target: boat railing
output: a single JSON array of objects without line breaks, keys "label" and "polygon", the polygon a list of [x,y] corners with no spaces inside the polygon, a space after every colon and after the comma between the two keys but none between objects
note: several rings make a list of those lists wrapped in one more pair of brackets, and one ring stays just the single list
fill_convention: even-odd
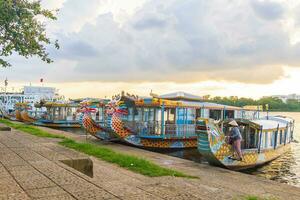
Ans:
[{"label": "boat railing", "polygon": [[158,121],[150,121],[146,122],[138,121],[140,122],[132,121],[130,122],[126,122],[125,124],[128,128],[132,130],[132,132],[137,134],[140,135],[151,135],[156,136],[160,134],[161,132],[161,123]]},{"label": "boat railing", "polygon": [[[194,124],[167,124],[161,125],[161,122],[157,121],[154,122],[140,123],[139,123],[137,127],[137,132],[140,136],[144,137],[161,138],[170,138],[168,139],[177,138],[183,138],[196,137],[196,130],[195,132],[196,125]],[[161,131],[162,129],[163,127],[163,131]]]}]

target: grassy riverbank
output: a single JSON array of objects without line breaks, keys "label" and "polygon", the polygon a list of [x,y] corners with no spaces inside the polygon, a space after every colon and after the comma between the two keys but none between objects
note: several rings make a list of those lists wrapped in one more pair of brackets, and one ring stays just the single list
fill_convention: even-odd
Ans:
[{"label": "grassy riverbank", "polygon": [[170,176],[192,178],[196,178],[175,170],[168,169],[160,166],[147,160],[134,156],[116,152],[108,148],[93,144],[87,143],[83,143],[72,140],[60,135],[54,134],[49,133],[34,126],[19,123],[15,123],[4,119],[0,119],[0,123],[2,123],[15,129],[34,135],[38,137],[53,138],[58,138],[62,140],[59,143],[59,144],[71,149],[84,153],[88,155],[93,156],[111,163],[117,164],[119,166],[128,169],[128,170],[152,177],[165,176]]}]

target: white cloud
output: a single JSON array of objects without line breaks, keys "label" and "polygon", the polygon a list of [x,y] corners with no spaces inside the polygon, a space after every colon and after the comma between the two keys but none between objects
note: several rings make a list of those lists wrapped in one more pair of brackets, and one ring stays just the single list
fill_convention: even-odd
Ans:
[{"label": "white cloud", "polygon": [[[269,83],[282,77],[284,65],[296,65],[299,61],[299,45],[296,43],[290,44],[290,38],[293,33],[285,25],[285,21],[294,19],[293,10],[295,6],[287,4],[283,1],[219,0],[212,1],[202,0],[146,0],[142,1],[134,0],[129,1],[113,0],[62,0],[57,4],[51,4],[52,7],[60,7],[59,19],[50,26],[52,32],[59,38],[61,45],[61,51],[50,51],[56,62],[50,65],[44,65],[38,61],[14,60],[14,71],[30,70],[37,76],[43,73],[51,80],[56,81],[151,81],[155,82],[164,81],[176,81],[185,82],[211,80],[225,80],[243,82]],[[15,77],[26,79],[21,74],[15,73]],[[47,66],[45,69],[40,66]]]}]

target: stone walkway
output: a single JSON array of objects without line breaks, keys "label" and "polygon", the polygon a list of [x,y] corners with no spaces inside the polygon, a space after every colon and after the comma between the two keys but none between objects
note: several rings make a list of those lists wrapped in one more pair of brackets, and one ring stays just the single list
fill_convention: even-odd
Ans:
[{"label": "stone walkway", "polygon": [[[14,130],[10,131],[0,131],[0,199],[115,199],[208,199],[240,199],[241,196],[250,194],[262,197],[267,197],[271,196],[280,199],[300,199],[300,189],[295,187],[281,184],[275,182],[252,176],[199,164],[192,162],[118,144],[105,144],[118,151],[127,152],[131,154],[142,156],[159,164],[177,169],[193,175],[199,176],[201,179],[190,179],[170,177],[164,177],[152,178],[137,174],[103,161],[90,157],[93,162],[93,178],[90,177],[60,162],[60,160],[69,160],[88,159],[86,155],[64,148],[57,144],[58,139],[40,138]],[[60,133],[68,135],[65,131]],[[60,131],[53,131],[57,133]]]}]

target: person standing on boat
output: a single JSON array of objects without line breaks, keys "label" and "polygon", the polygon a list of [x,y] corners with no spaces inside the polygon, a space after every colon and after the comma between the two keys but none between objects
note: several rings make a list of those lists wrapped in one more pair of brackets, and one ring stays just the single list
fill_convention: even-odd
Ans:
[{"label": "person standing on boat", "polygon": [[239,126],[235,120],[232,120],[232,121],[228,123],[228,124],[233,127],[232,128],[230,132],[230,137],[229,135],[231,142],[232,140],[232,143],[234,150],[236,153],[238,157],[237,160],[241,161],[243,160],[243,156],[241,150],[241,146],[242,136],[238,127]]}]

